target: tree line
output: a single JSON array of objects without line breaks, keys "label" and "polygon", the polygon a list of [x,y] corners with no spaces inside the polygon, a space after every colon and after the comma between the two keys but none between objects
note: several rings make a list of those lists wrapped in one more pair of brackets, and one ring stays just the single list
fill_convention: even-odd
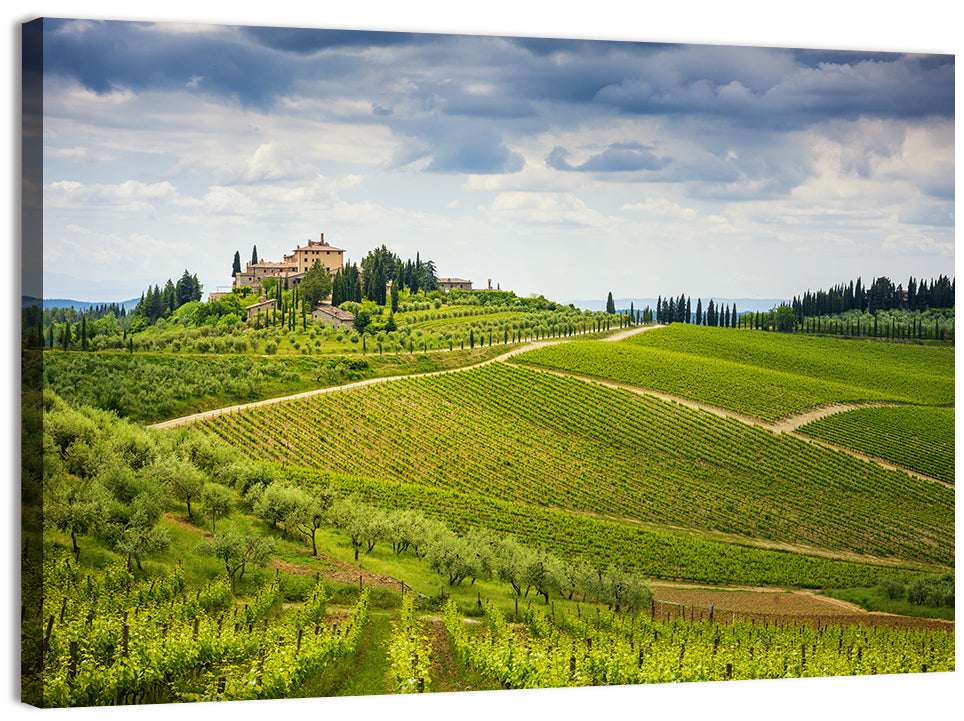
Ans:
[{"label": "tree line", "polygon": [[710,299],[704,311],[702,299],[698,298],[694,313],[690,297],[681,294],[678,298],[669,297],[665,299],[659,296],[655,313],[656,321],[661,324],[682,323],[689,323],[717,327],[727,327],[736,328],[739,316],[735,302],[730,306],[718,304]]},{"label": "tree line", "polygon": [[860,277],[847,283],[841,283],[827,290],[808,291],[799,297],[794,296],[790,306],[797,318],[837,315],[853,310],[872,313],[889,310],[925,311],[932,308],[952,308],[955,304],[955,280],[941,274],[937,279],[917,280],[911,275],[905,288],[902,284],[896,284],[886,276],[875,278],[869,286],[863,284]]},{"label": "tree line", "polygon": [[176,284],[169,278],[162,289],[156,284],[142,293],[141,298],[133,312],[136,317],[142,318],[147,325],[153,325],[158,319],[168,316],[186,303],[200,301],[202,297],[202,286],[198,279],[196,274],[190,274],[186,269]]}]

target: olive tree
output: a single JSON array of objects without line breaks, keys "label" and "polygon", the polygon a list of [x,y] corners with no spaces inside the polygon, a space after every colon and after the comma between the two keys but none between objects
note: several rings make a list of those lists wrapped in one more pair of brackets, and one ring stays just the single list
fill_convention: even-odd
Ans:
[{"label": "olive tree", "polygon": [[293,528],[311,541],[312,549],[312,555],[317,556],[316,534],[318,529],[328,522],[328,512],[335,499],[334,491],[330,489],[307,491],[296,487],[294,497],[295,502],[289,515],[285,520],[285,526]]},{"label": "olive tree", "polygon": [[231,586],[232,594],[236,592],[237,583],[240,582],[249,564],[264,567],[267,563],[274,549],[274,545],[271,539],[250,535],[245,535],[234,532],[214,534],[213,538],[203,541],[197,545],[196,552],[204,554],[214,556],[223,562]]},{"label": "olive tree", "polygon": [[227,517],[230,513],[232,508],[233,494],[230,489],[220,484],[212,483],[205,486],[201,496],[201,504],[204,511],[205,515],[211,519],[211,523],[212,533],[216,532],[216,519]]}]

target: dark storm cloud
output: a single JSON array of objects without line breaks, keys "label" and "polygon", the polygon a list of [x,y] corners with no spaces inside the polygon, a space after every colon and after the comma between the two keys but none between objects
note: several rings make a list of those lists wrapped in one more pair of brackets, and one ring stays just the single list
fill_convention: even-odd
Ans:
[{"label": "dark storm cloud", "polygon": [[560,146],[556,146],[546,159],[548,165],[556,170],[591,172],[629,172],[645,170],[658,170],[664,167],[670,162],[668,158],[661,158],[652,153],[650,148],[639,143],[615,143],[601,153],[594,155],[578,166],[573,166],[567,161],[568,151]]},{"label": "dark storm cloud", "polygon": [[434,36],[399,32],[332,30],[301,28],[256,27],[243,27],[240,32],[258,43],[274,50],[296,54],[312,54],[332,48],[360,48],[387,47],[425,41]]},{"label": "dark storm cloud", "polygon": [[[908,56],[889,54],[530,38],[508,38],[292,28],[239,28],[210,26],[211,32],[176,32],[151,24],[50,20],[45,25],[45,71],[76,78],[93,91],[106,92],[117,84],[134,89],[183,87],[193,76],[203,78],[198,90],[265,108],[294,88],[305,89],[313,82],[337,83],[342,92],[369,98],[379,92],[431,94],[440,112],[453,115],[510,119],[552,113],[554,122],[573,122],[589,113],[659,114],[720,116],[748,127],[798,127],[827,118],[952,116],[954,108],[954,56]],[[495,89],[486,97],[466,91],[467,84],[484,82]],[[391,97],[379,100],[380,107],[392,107]],[[383,50],[378,53],[358,53],[370,47]]]},{"label": "dark storm cloud", "polygon": [[[799,128],[828,119],[853,119],[866,116],[902,119],[929,117],[952,117],[954,110],[954,60],[952,56],[931,57],[923,61],[915,56],[862,58],[853,64],[821,62],[803,65],[787,51],[744,49],[759,52],[761,62],[768,56],[785,64],[778,75],[768,78],[765,69],[732,67],[728,69],[711,62],[702,63],[702,71],[694,74],[691,60],[699,58],[701,48],[693,47],[681,55],[690,57],[667,57],[668,66],[637,73],[601,89],[594,100],[626,114],[709,116],[722,117],[746,127]],[[710,57],[719,54],[716,48]]]},{"label": "dark storm cloud", "polygon": [[[626,178],[686,183],[688,195],[723,198],[786,193],[814,172],[783,132],[835,119],[954,117],[954,57],[532,38],[509,38],[286,28],[210,26],[194,33],[156,24],[45,20],[44,72],[75,79],[99,94],[120,86],[136,91],[185,90],[255,108],[284,110],[275,101],[286,96],[353,101],[341,107],[370,108],[348,118],[351,122],[383,124],[400,143],[392,167],[408,167],[422,158],[428,172],[487,174],[519,171],[525,160],[509,147],[513,140],[564,128],[577,130],[618,117],[651,116],[668,118],[675,135],[697,149],[673,158],[657,156],[652,147],[637,143],[616,143],[575,165],[569,161],[569,149],[585,159],[585,147],[555,148],[546,159],[547,166],[565,172],[622,173]],[[936,194],[953,195],[953,179],[937,184]],[[873,166],[856,157],[853,169],[867,175]]]},{"label": "dark storm cloud", "polygon": [[122,22],[50,21],[45,28],[44,71],[48,74],[74,78],[94,92],[107,93],[119,85],[136,91],[181,89],[193,78],[203,78],[203,92],[236,99],[245,105],[266,106],[290,88],[292,76],[285,64],[276,61],[269,50],[240,43],[236,34],[229,32],[195,33],[179,33],[161,30],[149,24]]}]

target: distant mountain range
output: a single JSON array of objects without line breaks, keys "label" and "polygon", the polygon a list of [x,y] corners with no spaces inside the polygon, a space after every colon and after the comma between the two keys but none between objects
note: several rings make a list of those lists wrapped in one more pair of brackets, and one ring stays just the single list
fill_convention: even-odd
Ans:
[{"label": "distant mountain range", "polygon": [[132,311],[140,301],[140,297],[124,301],[104,301],[94,302],[80,301],[69,299],[41,299],[29,296],[22,296],[22,307],[28,307],[32,305],[40,305],[45,310],[49,308],[73,308],[80,311],[93,307],[115,303],[119,306],[123,306],[126,311]]},{"label": "distant mountain range", "polygon": [[[737,313],[767,311],[784,303],[788,303],[789,299],[769,298],[727,298],[702,297],[704,311],[711,298],[716,306],[722,305],[727,308],[731,308],[735,302],[737,309]],[[613,300],[618,311],[628,311],[631,303],[634,310],[644,310],[647,306],[655,310],[657,298],[620,298]],[[606,300],[575,300],[567,302],[582,310],[601,311],[606,310]],[[694,313],[696,309],[697,298],[691,298]]]}]

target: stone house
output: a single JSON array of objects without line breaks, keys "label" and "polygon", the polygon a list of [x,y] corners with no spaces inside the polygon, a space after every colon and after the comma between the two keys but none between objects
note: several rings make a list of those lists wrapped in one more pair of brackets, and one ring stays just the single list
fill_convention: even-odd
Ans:
[{"label": "stone house", "polygon": [[262,295],[259,302],[246,307],[248,321],[252,321],[261,312],[268,312],[276,308],[277,300],[273,299],[268,300]]},{"label": "stone house", "polygon": [[326,303],[319,302],[312,312],[311,316],[312,320],[320,320],[324,323],[336,327],[343,327],[349,330],[353,328],[354,318],[352,314]]},{"label": "stone house", "polygon": [[472,291],[472,281],[458,278],[438,278],[438,286],[443,292],[447,292],[451,290],[459,290]]}]

